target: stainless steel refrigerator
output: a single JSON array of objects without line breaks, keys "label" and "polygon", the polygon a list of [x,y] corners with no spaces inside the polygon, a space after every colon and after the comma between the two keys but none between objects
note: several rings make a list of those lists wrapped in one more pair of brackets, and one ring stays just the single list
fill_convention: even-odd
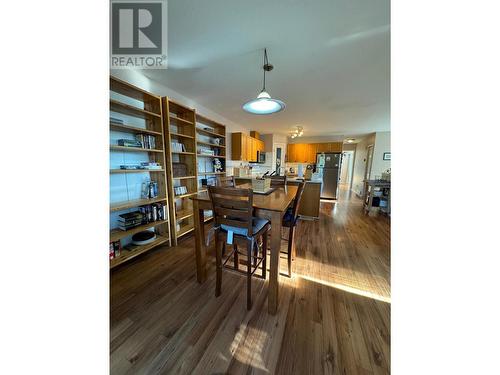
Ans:
[{"label": "stainless steel refrigerator", "polygon": [[320,154],[317,154],[317,169],[322,178],[321,198],[326,199],[337,199],[338,187],[338,183],[340,174],[341,162],[341,153],[324,153]]}]

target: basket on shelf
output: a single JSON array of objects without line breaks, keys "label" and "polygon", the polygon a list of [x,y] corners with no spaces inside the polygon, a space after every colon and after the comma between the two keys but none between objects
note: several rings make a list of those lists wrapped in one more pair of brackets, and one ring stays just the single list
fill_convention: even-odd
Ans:
[{"label": "basket on shelf", "polygon": [[172,165],[173,176],[176,177],[186,177],[187,175],[187,163],[173,162]]}]

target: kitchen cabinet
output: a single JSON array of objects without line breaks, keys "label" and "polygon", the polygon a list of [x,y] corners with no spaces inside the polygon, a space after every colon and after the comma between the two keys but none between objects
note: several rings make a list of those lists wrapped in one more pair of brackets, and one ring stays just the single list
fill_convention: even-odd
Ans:
[{"label": "kitchen cabinet", "polygon": [[342,152],[342,142],[329,142],[327,143],[315,143],[293,144],[288,144],[287,149],[287,161],[291,163],[316,163],[316,154],[324,152]]},{"label": "kitchen cabinet", "polygon": [[257,161],[257,151],[262,152],[264,151],[264,142],[258,139],[249,136],[243,133],[232,133],[231,137],[232,141],[232,149],[231,154],[232,160],[240,160],[244,161],[253,162]]}]

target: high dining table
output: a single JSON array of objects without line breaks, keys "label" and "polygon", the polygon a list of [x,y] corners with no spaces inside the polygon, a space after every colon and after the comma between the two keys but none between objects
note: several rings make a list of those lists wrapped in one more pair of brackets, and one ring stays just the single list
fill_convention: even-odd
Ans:
[{"label": "high dining table", "polygon": [[[282,220],[287,209],[294,199],[298,188],[295,186],[286,186],[286,188],[280,187],[267,195],[254,193],[253,198],[254,215],[271,221],[271,237],[269,286],[268,297],[268,313],[275,315],[278,308],[278,296],[279,282],[278,284]],[[212,209],[210,200],[207,192],[205,191],[191,197],[193,203],[194,217],[195,247],[196,269],[198,283],[204,283],[207,278],[206,256],[207,252],[205,245],[204,216],[203,211]],[[237,188],[251,188],[251,184],[241,184]]]}]

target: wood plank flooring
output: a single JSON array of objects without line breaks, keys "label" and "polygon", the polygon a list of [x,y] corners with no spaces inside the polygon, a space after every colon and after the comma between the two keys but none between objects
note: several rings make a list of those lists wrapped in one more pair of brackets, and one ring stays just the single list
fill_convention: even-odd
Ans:
[{"label": "wood plank flooring", "polygon": [[[274,317],[267,313],[267,281],[255,278],[252,285],[253,309],[246,311],[245,277],[223,271],[222,295],[215,299],[215,257],[210,252],[207,282],[201,285],[196,282],[193,238],[187,238],[172,248],[160,248],[113,270],[111,277],[110,365],[112,374],[359,374],[390,374],[390,223],[386,217],[371,218],[362,213],[361,200],[343,191],[337,203],[322,202],[319,221],[300,221],[297,230],[297,257],[294,263],[294,278],[280,277],[280,298],[278,314]],[[281,260],[281,271],[286,275],[286,259]]]}]

